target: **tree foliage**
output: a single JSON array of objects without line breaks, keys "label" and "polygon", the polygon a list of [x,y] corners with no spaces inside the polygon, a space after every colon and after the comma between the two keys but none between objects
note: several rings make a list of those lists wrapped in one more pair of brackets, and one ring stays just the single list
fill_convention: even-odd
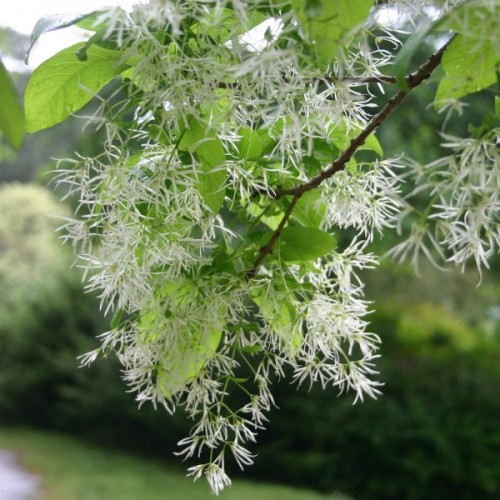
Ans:
[{"label": "tree foliage", "polygon": [[[380,340],[365,320],[369,311],[358,272],[378,263],[369,243],[395,227],[408,232],[391,253],[398,258],[410,257],[416,265],[421,254],[433,260],[464,264],[473,259],[480,270],[499,248],[499,116],[492,112],[479,127],[470,127],[470,137],[458,138],[442,131],[448,155],[424,166],[405,158],[386,158],[374,133],[414,89],[433,79],[440,83],[433,105],[441,112],[461,114],[464,96],[490,87],[492,110],[499,59],[498,1],[492,0],[394,2],[309,0],[153,0],[128,12],[117,8],[64,19],[41,20],[33,37],[76,22],[95,32],[87,42],[66,49],[39,66],[31,78],[25,93],[26,129],[32,133],[63,121],[90,101],[106,84],[118,78],[118,87],[101,102],[90,123],[107,131],[102,155],[61,162],[56,180],[79,198],[82,216],[67,224],[66,230],[88,272],[89,289],[99,291],[104,310],[114,312],[110,331],[103,335],[101,348],[84,356],[84,364],[115,350],[124,368],[124,377],[141,404],[148,401],[172,411],[180,404],[195,421],[191,434],[180,442],[182,458],[197,458],[201,463],[188,469],[195,478],[205,475],[215,493],[231,482],[223,469],[230,454],[241,468],[253,462],[246,445],[266,423],[265,413],[273,406],[272,379],[290,375],[297,384],[318,384],[356,392],[356,400],[381,393],[374,364]],[[392,95],[379,108],[374,101],[372,84]],[[418,66],[414,58],[423,43],[430,47],[428,59]],[[403,44],[398,36],[404,23],[413,23],[413,31]],[[235,407],[228,402],[244,401]]]}]

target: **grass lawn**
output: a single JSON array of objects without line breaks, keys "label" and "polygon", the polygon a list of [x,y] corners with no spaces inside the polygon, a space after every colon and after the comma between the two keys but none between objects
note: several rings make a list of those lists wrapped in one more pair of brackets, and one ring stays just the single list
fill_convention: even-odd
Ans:
[{"label": "grass lawn", "polygon": [[[216,498],[211,493],[205,480],[194,483],[191,478],[186,478],[183,466],[170,465],[124,453],[102,449],[71,437],[26,429],[10,428],[0,428],[0,448],[13,450],[19,453],[22,465],[27,469],[42,476],[43,500],[144,500],[168,499],[175,500],[206,500]],[[323,496],[313,492],[266,484],[235,480],[232,486],[221,493],[220,500],[310,500],[341,499],[335,495]]]}]

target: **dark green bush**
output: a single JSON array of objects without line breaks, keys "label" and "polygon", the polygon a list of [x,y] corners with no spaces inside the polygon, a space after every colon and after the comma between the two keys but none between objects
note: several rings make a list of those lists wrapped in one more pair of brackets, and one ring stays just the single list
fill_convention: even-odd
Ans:
[{"label": "dark green bush", "polygon": [[69,270],[71,257],[61,249],[54,232],[60,222],[46,216],[47,213],[65,215],[65,208],[56,201],[47,189],[35,185],[5,184],[0,187],[0,310],[0,422],[26,424],[67,431],[110,443],[145,449],[152,442],[160,450],[174,450],[176,442],[182,434],[174,431],[182,419],[170,420],[165,412],[146,407],[140,410],[120,377],[120,368],[116,359],[99,360],[89,368],[80,368],[77,357],[95,348],[99,344],[95,337],[108,329],[108,321],[100,314],[97,298],[84,293],[79,271]]},{"label": "dark green bush", "polygon": [[[379,313],[374,320],[374,330],[381,333],[384,341],[383,360],[379,365],[385,393],[376,401],[369,401],[353,406],[351,396],[336,398],[333,390],[294,391],[293,386],[280,386],[279,409],[271,415],[269,427],[260,443],[255,472],[267,479],[316,488],[325,492],[339,490],[359,499],[419,499],[428,498],[487,499],[500,498],[500,437],[498,389],[500,385],[500,348],[498,344],[477,345],[474,349],[464,350],[461,340],[464,333],[461,329],[451,332],[454,322],[439,317],[439,308],[435,308],[434,335],[428,314],[423,322],[428,334],[423,336],[420,346],[396,334],[407,321],[399,312]],[[435,346],[435,338],[445,339],[456,338],[458,342],[439,343]]]}]

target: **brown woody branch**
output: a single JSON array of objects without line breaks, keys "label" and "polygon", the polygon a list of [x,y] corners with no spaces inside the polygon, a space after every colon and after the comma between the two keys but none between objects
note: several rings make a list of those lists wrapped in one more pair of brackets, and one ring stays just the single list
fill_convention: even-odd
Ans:
[{"label": "brown woody branch", "polygon": [[255,276],[258,269],[267,256],[273,251],[274,246],[279,238],[295,207],[297,203],[301,196],[301,194],[293,196],[292,200],[285,213],[279,225],[268,242],[259,249],[259,254],[256,260],[250,269],[247,271],[246,276],[248,278],[252,278]]},{"label": "brown woody branch", "polygon": [[293,197],[278,227],[267,244],[261,247],[257,258],[252,266],[246,273],[246,278],[253,278],[256,274],[259,267],[268,255],[270,255],[285,226],[289,220],[298,201],[303,194],[316,188],[325,181],[344,169],[349,161],[366,140],[371,133],[388,118],[391,113],[400,106],[411,90],[418,86],[423,82],[428,79],[441,62],[442,57],[451,40],[450,40],[413,73],[405,79],[406,87],[395,94],[378,113],[371,119],[363,130],[351,142],[348,148],[323,171],[310,180],[290,189],[276,189],[272,198],[278,199],[288,195]]}]

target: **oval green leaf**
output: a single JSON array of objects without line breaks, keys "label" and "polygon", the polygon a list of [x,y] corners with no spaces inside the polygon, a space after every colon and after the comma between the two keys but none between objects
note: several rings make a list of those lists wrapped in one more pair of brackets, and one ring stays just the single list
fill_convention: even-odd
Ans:
[{"label": "oval green leaf", "polygon": [[309,227],[291,226],[284,229],[279,240],[279,246],[280,258],[285,261],[310,260],[316,259],[330,252],[336,248],[337,242],[335,238],[329,234],[319,229]]},{"label": "oval green leaf", "polygon": [[292,218],[305,227],[319,228],[326,214],[327,208],[326,203],[322,199],[320,193],[316,191],[311,191],[304,193],[298,201],[292,214]]},{"label": "oval green leaf", "polygon": [[224,202],[227,176],[225,169],[217,168],[213,168],[208,164],[202,160],[201,165],[201,170],[198,176],[198,183],[197,187],[199,192],[208,206],[214,214],[217,214],[221,209]]},{"label": "oval green leaf", "polygon": [[241,138],[238,144],[238,148],[239,158],[244,160],[247,159],[253,159],[258,158],[262,155],[263,149],[263,145],[262,140],[259,134],[255,131],[248,127],[243,127],[238,132]]},{"label": "oval green leaf", "polygon": [[191,336],[179,344],[177,354],[168,357],[158,369],[157,376],[158,383],[165,397],[169,399],[197,377],[205,365],[213,356],[216,352],[222,337],[222,328],[211,327],[199,332],[194,332]]},{"label": "oval green leaf", "polygon": [[0,130],[4,135],[7,140],[15,149],[19,149],[22,144],[24,136],[24,114],[20,105],[17,93],[14,84],[11,79],[8,72],[0,60],[0,94],[2,102],[0,106]]},{"label": "oval green leaf", "polygon": [[186,127],[181,127],[179,135],[179,149],[183,151],[187,151],[195,153],[200,162],[200,170],[198,174],[198,183],[197,188],[206,203],[214,214],[219,212],[223,204],[225,196],[225,185],[227,177],[227,173],[221,166],[226,160],[224,149],[222,143],[208,124],[191,117]]},{"label": "oval green leaf", "polygon": [[45,33],[69,27],[73,25],[80,25],[80,22],[91,16],[95,17],[96,12],[101,12],[99,11],[93,11],[88,13],[72,15],[50,15],[40,18],[35,25],[31,34],[29,47],[26,54],[26,62],[27,62],[31,49],[37,40]]},{"label": "oval green leaf", "polygon": [[445,52],[442,59],[442,65],[446,75],[441,80],[435,98],[434,106],[439,109],[450,99],[458,99],[472,93],[477,92],[494,84],[497,80],[497,72],[500,65],[500,60],[494,49],[490,40],[478,40],[461,35],[457,35]]},{"label": "oval green leaf", "polygon": [[94,95],[124,69],[122,62],[122,57],[119,52],[105,49],[98,46],[92,46],[87,50],[88,60],[80,61],[75,54],[84,44],[80,43],[63,50],[42,64],[33,72],[27,86],[25,95],[26,131],[30,133],[48,128],[61,122],[80,109],[91,100]]},{"label": "oval green leaf", "polygon": [[293,302],[284,295],[279,297],[274,297],[274,300],[264,294],[260,294],[253,297],[254,302],[258,305],[261,315],[273,330],[280,338],[283,347],[292,359],[298,354],[303,343],[304,337],[300,324],[297,320],[297,312]]},{"label": "oval green leaf", "polygon": [[316,54],[319,62],[323,64],[329,63],[336,54],[339,47],[348,43],[348,36],[351,31],[366,20],[373,5],[373,0],[292,0],[292,4],[304,29],[315,43]]}]

